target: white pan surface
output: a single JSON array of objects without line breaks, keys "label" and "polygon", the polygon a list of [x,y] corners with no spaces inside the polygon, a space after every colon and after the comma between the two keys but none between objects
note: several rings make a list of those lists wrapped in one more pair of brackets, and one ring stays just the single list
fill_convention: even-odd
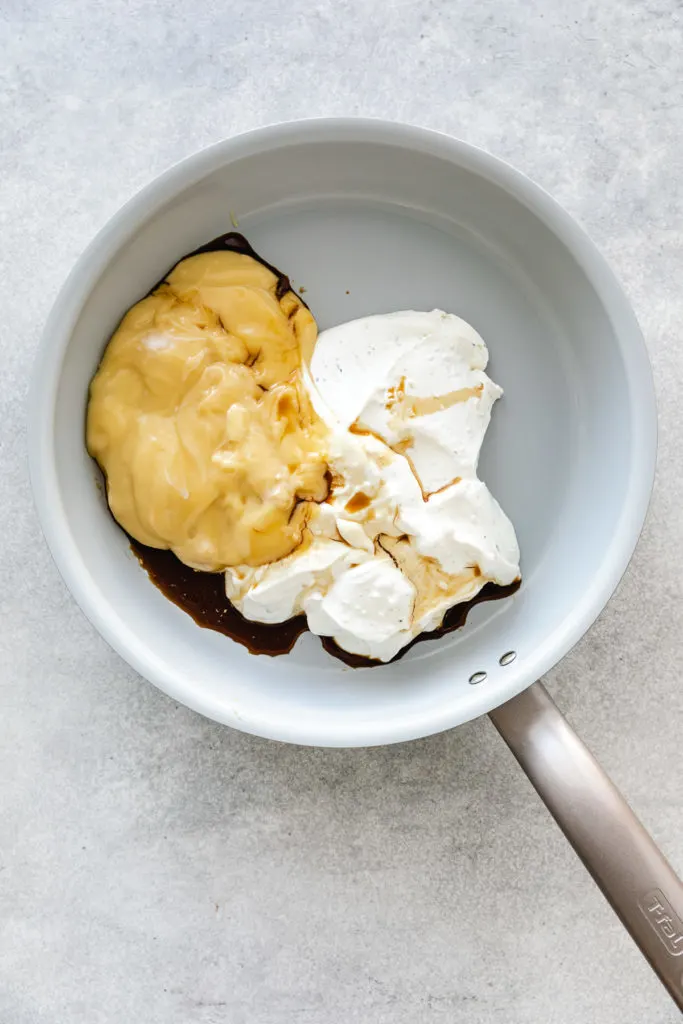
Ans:
[{"label": "white pan surface", "polygon": [[[555,664],[596,618],[627,565],[644,519],[654,471],[656,419],[649,363],[635,318],[613,275],[579,227],[541,190],[501,162],[456,140],[414,128],[371,121],[341,120],[282,125],[222,143],[174,167],[131,201],[96,238],[68,279],[49,319],[32,382],[29,411],[31,472],[38,511],[54,557],[75,598],[103,635],[138,671],[170,695],[204,714],[239,729],[282,740],[336,746],[386,743],[427,735],[480,715],[519,692]],[[379,668],[352,671],[323,652],[317,639],[306,633],[287,657],[254,656],[226,637],[199,627],[152,586],[110,516],[82,438],[87,388],[108,338],[121,316],[176,260],[202,243],[232,228],[231,212],[256,250],[306,289],[305,297],[322,328],[369,313],[439,307],[468,319],[489,344],[491,377],[505,388],[485,442],[480,472],[516,527],[522,553],[523,586],[515,598],[475,607],[465,628],[438,641],[420,643],[399,662]],[[509,650],[518,656],[504,667],[498,661]],[[468,681],[478,671],[488,674],[477,686]]]}]

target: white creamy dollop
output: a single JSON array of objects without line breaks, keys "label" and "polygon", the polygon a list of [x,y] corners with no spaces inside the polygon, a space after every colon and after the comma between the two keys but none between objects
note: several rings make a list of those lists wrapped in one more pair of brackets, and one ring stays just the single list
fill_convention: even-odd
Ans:
[{"label": "white creamy dollop", "polygon": [[512,525],[477,474],[478,457],[494,403],[503,391],[485,375],[488,353],[483,340],[469,324],[454,315],[437,310],[430,312],[407,311],[362,318],[320,333],[304,380],[315,408],[332,432],[328,459],[334,482],[327,502],[315,507],[305,544],[284,559],[258,568],[239,567],[226,570],[226,594],[249,620],[277,623],[303,612],[313,633],[332,637],[344,650],[382,661],[390,660],[419,633],[439,627],[448,608],[474,597],[487,582],[508,585],[519,577],[519,549]]}]

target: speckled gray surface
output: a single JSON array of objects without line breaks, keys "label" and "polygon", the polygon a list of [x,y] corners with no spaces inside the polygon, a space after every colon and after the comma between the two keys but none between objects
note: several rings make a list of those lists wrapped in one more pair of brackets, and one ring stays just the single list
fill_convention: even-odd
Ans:
[{"label": "speckled gray surface", "polygon": [[551,191],[585,225],[623,279],[640,318],[654,363],[661,418],[659,477],[648,523],[628,576],[594,630],[548,679],[559,702],[613,775],[677,868],[683,870],[681,628],[683,301],[683,20],[677,0],[579,0],[572,6],[553,0],[397,0],[374,4],[353,0],[218,2],[4,0],[0,8],[0,216],[3,289],[0,460],[0,1024],[256,1024],[455,1021],[476,1024],[673,1024],[679,1017],[485,721],[421,742],[390,749],[327,752],[277,746],[220,728],[177,706],[138,678],[98,637],[66,593],[43,543],[30,502],[25,460],[24,400],[40,326],[68,269],[85,244],[125,199],[171,162],[228,134],[280,119],[325,113],[378,115],[444,129],[509,159]]}]

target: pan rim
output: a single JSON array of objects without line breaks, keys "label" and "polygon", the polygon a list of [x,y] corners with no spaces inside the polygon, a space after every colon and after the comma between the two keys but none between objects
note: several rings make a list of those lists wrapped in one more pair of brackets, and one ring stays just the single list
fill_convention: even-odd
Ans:
[{"label": "pan rim", "polygon": [[[627,297],[606,261],[580,225],[541,188],[505,162],[465,142],[428,129],[374,119],[332,118],[288,122],[255,130],[217,143],[184,159],[152,181],[124,205],[99,232],[76,263],[56,299],[37,352],[30,387],[28,405],[29,468],[35,503],[44,534],[60,573],[83,611],[109,644],[138,672],[172,697],[208,717],[241,730],[272,739],[322,746],[367,746],[408,740],[443,731],[487,712],[523,690],[559,662],[599,616],[627,568],[645,520],[655,473],[657,420],[653,376],[644,340]],[[61,363],[75,322],[91,290],[111,258],[141,225],[175,195],[227,163],[284,146],[326,141],[373,142],[422,150],[469,168],[507,190],[540,218],[580,264],[608,315],[620,340],[631,401],[632,455],[627,495],[609,549],[577,609],[550,633],[543,644],[507,671],[504,685],[474,689],[470,699],[417,715],[413,713],[379,723],[375,720],[323,725],[300,715],[289,721],[235,711],[208,699],[185,680],[177,677],[147,648],[133,636],[107,600],[81,558],[60,501],[56,467],[51,452],[51,434]]]}]

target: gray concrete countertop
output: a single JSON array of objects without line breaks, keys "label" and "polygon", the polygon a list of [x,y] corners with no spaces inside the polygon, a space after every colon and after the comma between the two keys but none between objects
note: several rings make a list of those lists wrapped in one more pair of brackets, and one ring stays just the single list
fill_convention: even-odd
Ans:
[{"label": "gray concrete countertop", "polygon": [[681,388],[683,384],[683,18],[678,0],[499,0],[311,0],[211,0],[190,4],[148,0],[5,0],[0,7],[0,253],[3,289],[0,395],[0,1024],[410,1024],[438,1020],[482,1024],[672,1024],[679,1016],[485,720],[423,742],[369,751],[322,751],[279,746],[215,726],[168,699],[136,676],[99,638],[66,592],[46,550],[32,508],[25,460],[25,394],[37,338],[56,292],[77,255],[120,204],[170,163],[217,139],[264,123],[306,115],[363,114],[411,121],[451,132],[508,159],[553,193],[587,228],[624,282],[642,324],[655,368],[661,423],[659,475],[647,527],[629,572],[597,626],[547,680],[558,701],[629,798],[676,867],[683,871],[683,818],[681,808],[683,501]]}]

